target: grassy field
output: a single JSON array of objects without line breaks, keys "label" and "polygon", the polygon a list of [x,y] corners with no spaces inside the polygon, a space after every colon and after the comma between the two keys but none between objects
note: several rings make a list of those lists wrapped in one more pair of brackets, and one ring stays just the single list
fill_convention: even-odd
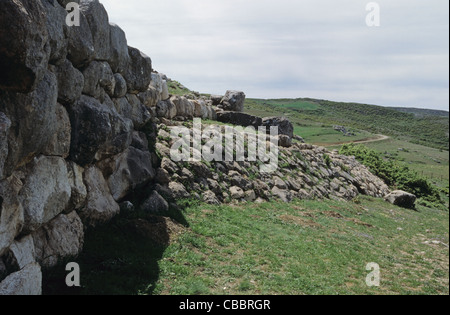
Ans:
[{"label": "grassy field", "polygon": [[371,105],[352,103],[342,103],[323,100],[303,99],[287,99],[275,100],[247,99],[245,105],[245,111],[262,117],[283,115],[290,118],[293,123],[308,126],[316,126],[330,127],[334,125],[343,125],[348,128],[364,130],[374,134],[384,134],[398,139],[449,151],[449,118],[440,114],[436,114],[432,111],[421,111],[422,117],[415,114],[384,107]]},{"label": "grassy field", "polygon": [[[84,253],[78,259],[82,272],[82,289],[70,290],[61,285],[64,281],[63,267],[44,275],[46,294],[62,293],[81,294],[242,294],[246,295],[265,294],[449,294],[449,213],[420,207],[418,212],[395,207],[377,199],[362,197],[354,202],[318,201],[296,201],[290,204],[278,202],[221,206],[212,206],[193,204],[183,211],[186,221],[184,227],[168,219],[156,219],[150,216],[122,215],[107,226],[88,233]],[[367,276],[366,265],[372,262],[379,264],[381,273],[381,287],[368,287],[365,281]],[[153,229],[158,225],[160,237],[155,237],[155,233],[149,233],[142,222],[147,222]]]}]

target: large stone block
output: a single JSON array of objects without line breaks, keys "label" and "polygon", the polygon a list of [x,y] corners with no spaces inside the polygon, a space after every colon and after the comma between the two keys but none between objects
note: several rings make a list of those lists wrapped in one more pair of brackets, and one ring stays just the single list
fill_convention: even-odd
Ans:
[{"label": "large stone block", "polygon": [[221,102],[223,109],[227,111],[232,111],[243,112],[245,99],[246,97],[244,92],[240,91],[227,91],[224,97]]},{"label": "large stone block", "polygon": [[8,157],[4,166],[4,175],[9,176],[16,167],[24,165],[32,160],[36,156],[41,153],[52,139],[57,130],[55,122],[57,119],[56,113],[57,105],[57,83],[55,75],[51,72],[47,70],[44,75],[43,79],[39,82],[35,91],[27,94],[0,91],[0,112],[3,112],[11,121],[11,129],[15,132],[10,132],[8,138]]},{"label": "large stone block", "polygon": [[147,183],[155,177],[155,171],[152,166],[151,156],[150,152],[141,151],[131,146],[128,150],[117,156],[103,161],[98,164],[98,167],[103,170],[104,175],[107,180],[113,198],[118,201],[122,199],[133,190]]},{"label": "large stone block", "polygon": [[97,60],[106,61],[110,60],[112,56],[110,28],[109,19],[108,15],[103,5],[97,0],[80,0],[80,9],[85,15],[91,31],[93,42],[95,59]]},{"label": "large stone block", "polygon": [[58,84],[58,100],[61,104],[66,105],[74,103],[81,95],[84,87],[84,77],[82,73],[74,67],[69,60],[65,60],[53,68],[52,66],[52,70],[56,76]]},{"label": "large stone block", "polygon": [[116,111],[112,105],[103,104],[93,98],[83,95],[79,101],[70,106],[68,111],[71,122],[72,130],[71,147],[70,158],[81,166],[85,166],[109,156],[115,155],[121,153],[130,145],[132,138],[132,122],[121,117]]},{"label": "large stone block", "polygon": [[10,275],[0,283],[0,295],[42,295],[42,275],[41,268],[38,263],[31,263],[21,270]]},{"label": "large stone block", "polygon": [[92,61],[89,66],[83,71],[84,81],[83,93],[98,99],[103,103],[105,99],[105,93],[112,97],[114,96],[115,88],[115,78],[113,73],[108,63],[106,62]]},{"label": "large stone block", "polygon": [[17,0],[2,0],[0,3],[0,88],[17,92],[26,93],[33,91],[45,74],[50,55],[50,45],[48,44],[49,36],[47,30],[45,11],[41,1]]},{"label": "large stone block", "polygon": [[66,215],[62,214],[58,216],[40,229],[33,233],[32,236],[34,243],[36,255],[36,259],[41,265],[43,267],[47,268],[55,266],[64,259],[69,258],[73,258],[80,254],[84,243],[84,231],[82,221],[75,211]]},{"label": "large stone block", "polygon": [[106,182],[102,173],[97,167],[89,167],[84,174],[84,181],[86,185],[88,193],[86,206],[78,211],[83,223],[87,226],[94,227],[100,224],[107,222],[120,212],[120,207],[113,198],[107,182]]},{"label": "large stone block", "polygon": [[67,32],[68,36],[68,54],[67,59],[71,61],[73,65],[79,69],[89,64],[95,57],[95,53],[94,42],[89,24],[87,19],[84,13],[80,11],[80,26],[73,27],[69,27]]},{"label": "large stone block", "polygon": [[67,14],[66,10],[55,0],[43,0],[42,3],[45,9],[46,15],[46,20],[47,30],[49,35],[50,55],[50,63],[56,64],[66,59],[68,48],[68,40],[66,36],[67,30],[66,18]]},{"label": "large stone block", "polygon": [[128,52],[128,48],[126,36],[123,30],[118,26],[114,24],[110,24],[111,48],[111,58],[109,62],[114,73],[119,73],[124,74],[129,65],[130,61],[130,57]]},{"label": "large stone block", "polygon": [[68,177],[68,172],[66,163],[64,159],[59,157],[51,157],[41,156],[28,165],[22,188],[19,194],[19,199],[23,205],[25,222],[24,231],[34,231],[57,216],[67,208],[71,195],[71,186]]},{"label": "large stone block", "polygon": [[129,46],[128,50],[130,58],[130,64],[127,70],[124,74],[124,77],[127,82],[128,90],[129,93],[136,94],[147,91],[148,88],[151,81],[152,69],[152,62],[150,58],[137,49]]},{"label": "large stone block", "polygon": [[43,151],[43,154],[51,156],[59,156],[64,158],[68,157],[70,150],[71,130],[70,119],[66,110],[61,104],[57,104],[56,113],[57,119],[55,123],[56,127],[56,131]]}]

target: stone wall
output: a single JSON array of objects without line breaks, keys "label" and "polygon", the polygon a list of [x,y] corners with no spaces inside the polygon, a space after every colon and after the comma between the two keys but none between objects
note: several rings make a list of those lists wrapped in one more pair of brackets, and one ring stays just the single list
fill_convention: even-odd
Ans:
[{"label": "stone wall", "polygon": [[155,128],[156,102],[167,97],[167,89],[152,71],[152,60],[134,47],[129,47],[124,33],[117,25],[111,24],[103,5],[96,0],[78,0],[81,11],[80,26],[67,27],[65,6],[69,0],[3,0],[0,4],[0,294],[41,294],[41,268],[50,268],[65,258],[77,256],[82,249],[85,229],[106,222],[119,212],[119,203],[133,190],[145,185],[155,178],[158,159],[148,146],[150,131]]},{"label": "stone wall", "polygon": [[[75,257],[82,251],[85,231],[108,221],[120,212],[121,205],[163,215],[181,198],[197,198],[209,203],[260,201],[276,198],[288,202],[295,198],[334,198],[348,200],[361,193],[382,198],[388,193],[388,187],[353,158],[345,157],[318,147],[292,142],[292,125],[283,119],[240,116],[248,125],[277,125],[288,139],[280,154],[280,168],[273,174],[261,174],[255,162],[174,163],[169,157],[171,143],[169,129],[189,122],[194,117],[216,121],[218,113],[237,124],[236,115],[222,114],[231,112],[242,114],[245,93],[230,90],[223,96],[178,96],[169,94],[166,77],[152,69],[152,60],[137,49],[127,45],[126,36],[119,26],[110,23],[107,13],[98,0],[71,0],[81,5],[80,26],[68,27],[65,22],[67,0],[1,0],[0,5],[0,294],[41,294],[42,268],[51,268],[66,259]],[[136,190],[141,199],[135,201]]]}]

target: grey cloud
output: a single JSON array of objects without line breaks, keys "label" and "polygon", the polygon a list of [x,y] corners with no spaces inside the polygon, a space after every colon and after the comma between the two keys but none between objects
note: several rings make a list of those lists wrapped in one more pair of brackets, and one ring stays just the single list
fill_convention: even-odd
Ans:
[{"label": "grey cloud", "polygon": [[180,81],[190,88],[204,92],[221,93],[228,89],[242,89],[251,97],[271,98],[280,97],[312,97],[361,102],[390,106],[429,107],[448,110],[449,94],[448,32],[448,0],[395,0],[380,0],[382,27],[369,29],[365,24],[365,4],[371,1],[349,0],[278,0],[130,0],[126,1],[102,0],[109,12],[111,20],[120,25],[126,32],[130,44],[139,48],[152,57],[155,68]]}]

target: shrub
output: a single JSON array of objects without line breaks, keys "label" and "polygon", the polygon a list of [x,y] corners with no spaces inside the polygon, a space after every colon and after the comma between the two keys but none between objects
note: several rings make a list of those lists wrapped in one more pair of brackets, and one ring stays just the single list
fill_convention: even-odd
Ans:
[{"label": "shrub", "polygon": [[355,156],[357,160],[370,169],[372,173],[379,177],[390,187],[408,192],[413,194],[420,198],[432,203],[437,202],[441,202],[440,190],[427,179],[419,175],[418,173],[411,170],[406,166],[400,164],[392,159],[385,160],[380,153],[363,145],[347,144],[342,146],[340,153],[341,154],[349,156]]}]

